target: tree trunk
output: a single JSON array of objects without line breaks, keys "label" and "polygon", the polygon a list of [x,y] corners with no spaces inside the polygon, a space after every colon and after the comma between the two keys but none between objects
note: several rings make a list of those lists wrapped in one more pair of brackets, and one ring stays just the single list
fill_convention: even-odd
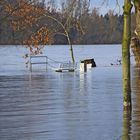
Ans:
[{"label": "tree trunk", "polygon": [[73,51],[73,47],[71,43],[71,42],[68,31],[66,29],[62,22],[61,22],[57,19],[56,18],[51,16],[46,16],[49,18],[57,22],[63,29],[65,33],[64,35],[67,37],[68,42],[70,46],[70,52],[73,64],[75,63],[74,55]]},{"label": "tree trunk", "polygon": [[136,28],[134,32],[135,34],[136,35],[132,37],[131,41],[131,45],[132,51],[134,55],[136,64],[136,66],[140,66],[140,1],[138,0],[134,0],[135,11],[136,19]]},{"label": "tree trunk", "polygon": [[139,38],[140,36],[140,1],[138,0],[134,0],[135,9],[136,19],[136,34]]},{"label": "tree trunk", "polygon": [[131,32],[131,11],[132,7],[131,0],[124,0],[123,14],[124,16],[124,29],[123,34],[122,51],[122,56],[123,72],[123,102],[124,110],[128,110],[131,109],[131,92],[130,75],[130,48]]},{"label": "tree trunk", "polygon": [[131,126],[131,121],[130,123],[131,119],[131,112],[127,112],[127,114],[124,110],[123,115],[123,125],[122,123],[123,128],[121,129],[123,129],[122,134],[122,139],[120,140],[131,140],[130,136]]}]

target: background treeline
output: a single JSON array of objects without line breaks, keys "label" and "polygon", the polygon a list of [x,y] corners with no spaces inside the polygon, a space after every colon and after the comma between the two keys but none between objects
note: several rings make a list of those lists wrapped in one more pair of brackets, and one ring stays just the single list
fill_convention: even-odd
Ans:
[{"label": "background treeline", "polygon": [[[62,23],[65,23],[69,17],[69,23],[67,23],[67,27],[71,41],[74,44],[114,44],[121,43],[122,39],[123,25],[123,16],[118,14],[114,14],[114,12],[110,10],[107,14],[102,15],[100,14],[98,9],[94,8],[90,11],[88,3],[83,3],[82,7],[80,4],[82,3],[77,3],[77,9],[72,12],[68,11],[71,9],[69,1],[61,3],[61,9],[58,9],[55,4],[55,1],[50,1],[46,3],[42,0],[42,2],[37,2],[32,5],[33,6],[38,7],[44,9],[45,14],[51,15],[51,16],[55,18]],[[51,34],[52,42],[50,43],[57,44],[68,44],[67,38],[61,34],[58,33],[62,31],[62,28],[55,22],[47,18],[46,16],[42,16],[36,24],[38,25],[26,28],[23,32],[22,30],[15,31],[11,25],[11,21],[16,18],[12,16],[8,16],[4,9],[4,5],[0,4],[0,44],[23,44],[23,41],[27,39],[27,37],[29,37],[31,32],[36,32],[38,27],[45,25],[49,28]],[[136,15],[132,14],[132,31],[134,31],[135,20],[134,16]],[[13,5],[19,4],[17,0],[6,0],[11,4],[15,4]],[[69,15],[69,13],[71,14],[73,15]]]}]

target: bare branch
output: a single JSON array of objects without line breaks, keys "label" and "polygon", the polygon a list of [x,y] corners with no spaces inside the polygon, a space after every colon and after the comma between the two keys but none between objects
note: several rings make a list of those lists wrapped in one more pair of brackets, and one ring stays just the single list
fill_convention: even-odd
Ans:
[{"label": "bare branch", "polygon": [[121,8],[120,4],[118,0],[116,0],[116,9],[118,6],[119,10],[119,14],[121,12]]}]

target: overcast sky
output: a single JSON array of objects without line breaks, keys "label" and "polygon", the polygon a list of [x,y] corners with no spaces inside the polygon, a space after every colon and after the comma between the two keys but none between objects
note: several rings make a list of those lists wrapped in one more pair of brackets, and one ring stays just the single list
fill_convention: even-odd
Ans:
[{"label": "overcast sky", "polygon": [[91,2],[91,8],[94,7],[100,8],[99,9],[102,14],[107,13],[108,10],[111,9],[115,11],[117,13],[122,12],[123,0],[118,0],[119,5],[117,5],[117,1],[115,0],[90,0]]},{"label": "overcast sky", "polygon": [[[101,14],[103,14],[107,13],[109,9],[111,9],[115,11],[115,13],[118,13],[119,15],[119,12],[122,13],[122,9],[123,3],[124,0],[118,0],[119,6],[117,4],[116,0],[90,0],[90,8],[97,7],[95,8],[99,8]],[[56,0],[59,6],[59,2],[61,2],[61,0]]]}]

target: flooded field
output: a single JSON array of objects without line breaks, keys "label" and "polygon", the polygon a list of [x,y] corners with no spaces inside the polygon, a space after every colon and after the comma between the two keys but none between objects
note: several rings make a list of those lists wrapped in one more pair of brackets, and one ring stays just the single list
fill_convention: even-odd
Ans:
[{"label": "flooded field", "polygon": [[[74,51],[77,62],[86,58],[94,58],[97,65],[97,67],[89,70],[85,73],[80,73],[79,70],[73,73],[66,72],[62,73],[56,73],[49,65],[46,72],[45,66],[39,66],[37,65],[33,67],[33,72],[31,72],[26,68],[24,62],[26,61],[21,57],[26,51],[25,49],[19,46],[16,47],[12,46],[0,46],[0,53],[1,58],[0,63],[0,140],[86,140],[84,139],[91,140],[140,140],[140,106],[139,102],[140,98],[140,70],[136,68],[132,65],[132,92],[133,110],[131,116],[126,116],[123,114],[122,97],[122,68],[118,65],[111,66],[111,63],[116,64],[117,60],[121,58],[121,45],[107,46],[102,45],[100,46],[74,46]],[[46,55],[52,59],[58,61],[71,60],[68,46],[55,46],[46,48],[43,55]]]}]

